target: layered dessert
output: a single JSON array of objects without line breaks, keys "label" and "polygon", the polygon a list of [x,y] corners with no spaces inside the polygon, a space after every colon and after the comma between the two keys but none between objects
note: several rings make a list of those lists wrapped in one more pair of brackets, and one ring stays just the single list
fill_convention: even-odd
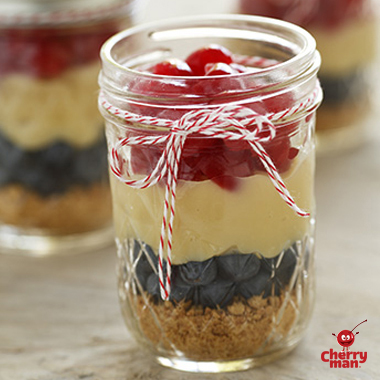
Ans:
[{"label": "layered dessert", "polygon": [[[163,300],[160,287],[158,254],[161,236],[167,174],[155,185],[142,189],[131,187],[115,174],[111,174],[114,217],[119,259],[119,291],[123,313],[127,322],[136,336],[157,354],[168,357],[173,356],[199,361],[232,360],[247,358],[285,348],[305,326],[310,310],[309,294],[312,285],[307,271],[312,268],[312,256],[314,217],[314,198],[313,189],[314,163],[313,144],[310,138],[314,119],[310,113],[276,125],[276,136],[262,145],[299,207],[310,212],[310,216],[300,217],[283,199],[273,185],[262,162],[247,141],[228,140],[196,134],[187,137],[180,159],[171,245],[171,288],[168,300]],[[229,51],[217,45],[211,45],[196,51],[183,60],[171,59],[139,69],[160,76],[181,77],[177,84],[173,79],[162,85],[140,81],[130,86],[143,95],[163,97],[175,93],[173,86],[179,86],[184,93],[193,94],[223,93],[225,100],[229,90],[246,89],[253,84],[234,74],[259,71],[263,68],[239,65]],[[133,145],[118,155],[121,168],[127,168],[132,179],[143,178],[153,172],[166,147],[159,145],[151,146]],[[284,111],[294,105],[292,92],[281,92],[257,102],[245,102],[244,106],[262,115]],[[148,107],[143,101],[129,106],[138,114],[176,120],[185,113],[180,107]],[[110,144],[128,136],[162,136],[163,132],[156,128],[143,128],[127,124],[115,134],[109,133]],[[198,79],[188,88],[183,78],[197,75]],[[218,97],[210,95],[208,105],[218,103]],[[164,255],[163,271],[165,275],[168,261]],[[212,80],[202,81],[206,76]]]},{"label": "layered dessert", "polygon": [[2,53],[0,60],[0,224],[21,228],[40,230],[44,233],[58,235],[87,232],[105,227],[110,224],[110,196],[107,181],[106,145],[102,119],[97,109],[97,78],[100,67],[98,55],[102,43],[119,29],[119,23],[107,21],[100,24],[52,27],[45,26],[35,27],[4,28],[0,30],[0,45]]},{"label": "layered dessert", "polygon": [[[329,144],[327,138],[336,136],[341,141],[335,141],[338,145],[347,140],[338,131],[349,131],[362,125],[370,109],[368,96],[369,88],[366,72],[370,62],[374,60],[376,49],[377,21],[371,8],[371,2],[366,0],[318,0],[308,1],[292,0],[284,2],[279,2],[267,0],[239,0],[239,12],[277,18],[295,23],[307,29],[315,38],[317,42],[317,47],[322,57],[322,64],[319,76],[324,92],[324,101],[318,112],[317,123],[317,129],[319,137],[327,137],[323,143]],[[353,139],[357,142],[362,138],[356,132]]]}]

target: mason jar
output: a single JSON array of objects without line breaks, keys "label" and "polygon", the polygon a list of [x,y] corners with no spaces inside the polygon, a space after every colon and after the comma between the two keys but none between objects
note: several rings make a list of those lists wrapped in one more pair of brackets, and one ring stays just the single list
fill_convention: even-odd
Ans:
[{"label": "mason jar", "polygon": [[103,65],[100,77],[99,107],[106,121],[113,209],[118,258],[119,298],[126,324],[139,342],[163,365],[193,372],[217,372],[237,370],[265,363],[283,355],[295,347],[304,334],[312,310],[314,295],[314,267],[313,260],[315,204],[313,189],[314,179],[314,135],[315,111],[321,100],[321,91],[316,76],[321,61],[313,39],[305,30],[289,23],[261,17],[227,15],[190,18],[144,25],[123,31],[107,41],[101,51]]},{"label": "mason jar", "polygon": [[0,3],[0,155],[0,246],[3,250],[18,251],[35,255],[39,255],[88,249],[112,241],[111,218],[111,205],[107,169],[107,149],[104,134],[103,120],[97,109],[97,79],[100,68],[99,50],[102,44],[113,34],[131,25],[136,1],[114,0],[99,1],[81,0],[22,0],[17,2],[5,0]]},{"label": "mason jar", "polygon": [[375,2],[371,0],[313,0],[309,1],[297,0],[280,1],[264,0],[238,0],[238,9],[239,13],[252,14],[273,17],[292,22],[305,28],[316,38],[318,50],[322,57],[322,64],[319,76],[324,93],[324,100],[318,112],[317,127],[318,151],[322,153],[334,153],[346,150],[362,144],[368,137],[367,125],[371,115],[371,95],[373,90],[370,84],[373,79],[370,68],[374,61],[376,54],[377,26],[378,20]]}]

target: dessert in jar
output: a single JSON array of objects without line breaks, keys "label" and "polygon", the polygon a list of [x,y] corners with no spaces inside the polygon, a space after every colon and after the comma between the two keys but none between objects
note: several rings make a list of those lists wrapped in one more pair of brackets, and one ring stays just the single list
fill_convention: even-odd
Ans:
[{"label": "dessert in jar", "polygon": [[376,53],[376,25],[377,21],[371,0],[314,0],[310,1],[296,0],[283,1],[261,0],[239,0],[239,13],[253,14],[277,18],[292,22],[306,28],[317,41],[317,47],[322,57],[322,64],[319,76],[324,93],[324,100],[318,112],[317,125],[318,150],[327,153],[352,147],[364,141],[366,122],[370,113],[368,68]]},{"label": "dessert in jar", "polygon": [[110,0],[106,1],[34,1],[4,2],[0,4],[0,143],[0,247],[14,251],[18,249],[33,254],[40,255],[66,250],[81,249],[107,242],[113,236],[110,230],[111,218],[111,207],[107,168],[107,149],[104,134],[103,120],[97,108],[97,79],[100,68],[99,50],[105,40],[131,23],[133,1]]},{"label": "dessert in jar", "polygon": [[[139,26],[122,32],[111,38],[102,48],[99,107],[106,120],[106,132],[109,152],[110,176],[118,257],[119,294],[124,319],[140,343],[154,354],[160,364],[184,370],[207,372],[231,371],[265,363],[290,351],[301,338],[309,320],[313,302],[314,179],[314,113],[321,100],[321,91],[316,76],[320,61],[313,38],[304,30],[289,23],[258,17],[230,15],[191,18]],[[256,54],[248,57],[235,48],[242,42]]]}]

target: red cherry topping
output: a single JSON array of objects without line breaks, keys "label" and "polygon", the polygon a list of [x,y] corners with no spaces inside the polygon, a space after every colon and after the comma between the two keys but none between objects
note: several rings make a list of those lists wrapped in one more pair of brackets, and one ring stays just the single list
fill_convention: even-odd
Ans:
[{"label": "red cherry topping", "polygon": [[178,76],[189,76],[193,75],[193,73],[191,69],[187,63],[181,60],[173,58],[156,64],[151,70],[153,74],[161,75]]},{"label": "red cherry topping", "polygon": [[[284,172],[289,169],[292,159],[298,154],[298,150],[296,148],[292,149],[290,142],[290,138],[287,136],[279,136],[279,137],[263,145],[263,147],[268,155],[269,155],[277,170],[280,173]],[[261,162],[257,155],[255,159],[257,170],[264,172],[265,170],[264,166]]]},{"label": "red cherry topping", "polygon": [[35,73],[36,77],[47,78],[51,78],[59,76],[70,65],[71,57],[70,50],[68,46],[58,42],[58,41],[41,41],[34,49],[34,53],[30,62],[30,71]]},{"label": "red cherry topping", "polygon": [[62,72],[71,67],[95,61],[99,59],[99,51],[102,44],[112,35],[117,31],[118,27],[113,23],[108,23],[97,29],[78,28],[78,29],[71,28],[68,30],[58,28],[46,29],[5,29],[0,33],[0,75],[4,75],[12,72],[28,74],[29,75],[47,79],[59,76]]},{"label": "red cherry topping", "polygon": [[187,57],[186,61],[191,68],[195,75],[202,76],[200,75],[205,75],[205,65],[212,63],[224,63],[229,64],[233,62],[232,55],[229,50],[221,46],[214,44],[205,47],[200,49],[196,51]]},{"label": "red cherry topping", "polygon": [[[193,53],[184,61],[173,59],[161,62],[149,69],[153,74],[173,76],[184,76],[201,75],[209,77],[216,76],[224,76],[219,78],[210,78],[193,82],[180,78],[162,78],[162,80],[152,80],[152,78],[141,78],[130,86],[135,92],[154,97],[179,97],[183,94],[198,95],[202,97],[209,97],[209,104],[217,104],[219,94],[224,94],[222,100],[225,104],[227,91],[244,90],[244,78],[229,76],[235,74],[252,70],[233,62],[231,53],[224,48],[217,45],[211,45]],[[257,155],[246,140],[227,140],[195,134],[187,138],[182,154],[178,176],[180,180],[193,181],[211,180],[219,186],[229,191],[236,190],[240,183],[239,179],[251,176],[258,172],[264,172],[265,168]],[[273,140],[263,143],[263,147],[271,158],[277,169],[281,173],[289,169],[292,161],[298,154],[298,149],[291,146],[290,135],[298,125],[294,122],[278,126],[276,135]],[[147,175],[152,172],[163,152],[163,147],[132,147],[131,152],[132,167],[135,172]],[[294,101],[292,93],[272,94],[267,91],[267,98],[254,103],[245,105],[259,114],[266,114],[277,113],[293,106]],[[170,118],[174,120],[182,116],[184,111],[165,107],[149,107],[145,105],[138,105],[136,111],[146,115]],[[269,129],[264,128],[261,133],[264,138],[269,134]]]},{"label": "red cherry topping", "polygon": [[240,12],[242,13],[258,15],[276,18],[292,22],[305,27],[313,26],[326,27],[337,27],[347,20],[356,18],[362,16],[366,6],[367,0],[329,0],[307,1],[291,0],[283,1],[261,0],[240,0]]},{"label": "red cherry topping", "polygon": [[320,0],[320,3],[318,9],[313,18],[310,19],[307,26],[312,25],[316,25],[328,27],[332,28],[340,25],[344,22],[348,20],[357,18],[362,17],[365,8],[368,2],[367,0]]}]

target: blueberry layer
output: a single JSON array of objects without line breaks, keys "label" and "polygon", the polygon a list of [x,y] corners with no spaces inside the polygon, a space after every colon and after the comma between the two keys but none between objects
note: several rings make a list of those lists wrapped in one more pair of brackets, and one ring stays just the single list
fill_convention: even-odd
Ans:
[{"label": "blueberry layer", "polygon": [[[214,257],[204,261],[191,261],[184,264],[172,266],[171,287],[170,300],[174,303],[191,300],[193,304],[213,308],[222,308],[231,304],[234,297],[238,296],[248,299],[254,296],[261,296],[265,298],[272,296],[278,296],[289,283],[296,268],[298,256],[296,248],[293,246],[271,259],[260,258],[255,254],[243,254],[236,252],[230,254]],[[150,246],[142,244],[135,240],[133,249],[134,259],[137,264],[135,270],[136,277],[142,289],[151,295],[154,302],[160,302],[160,287],[157,273],[158,259]]]},{"label": "blueberry layer", "polygon": [[0,135],[0,186],[12,184],[19,184],[44,196],[64,192],[73,185],[89,185],[104,180],[107,175],[107,148],[104,136],[93,145],[84,149],[77,149],[66,143],[62,142],[56,142],[45,149],[32,151],[22,149],[12,143],[2,135]]},{"label": "blueberry layer", "polygon": [[336,77],[320,76],[320,81],[323,89],[324,95],[324,103],[332,105],[341,103],[347,101],[356,99],[361,98],[365,90],[365,81],[362,74],[357,72],[355,72],[349,75],[341,77]]}]

